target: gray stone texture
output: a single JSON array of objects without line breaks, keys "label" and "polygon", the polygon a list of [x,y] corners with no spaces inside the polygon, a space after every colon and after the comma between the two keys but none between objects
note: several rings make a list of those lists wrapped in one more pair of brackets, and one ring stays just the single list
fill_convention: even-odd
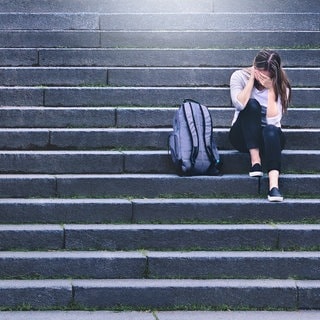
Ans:
[{"label": "gray stone texture", "polygon": [[53,224],[76,223],[123,223],[130,223],[132,218],[132,205],[129,200],[121,199],[52,199],[48,198],[38,199],[0,199],[0,223],[3,224],[42,224],[46,223]]},{"label": "gray stone texture", "polygon": [[0,263],[1,267],[0,276],[2,278],[22,277],[31,278],[35,278],[39,277],[48,279],[52,278],[54,279],[73,278],[88,279],[92,278],[96,279],[143,278],[146,267],[146,257],[139,253],[103,252],[96,251],[92,252],[44,252],[14,253],[0,252]]},{"label": "gray stone texture", "polygon": [[[242,306],[250,307],[255,306],[261,308],[271,307],[280,308],[284,306],[296,307],[296,291],[295,282],[290,280],[271,280],[267,281],[263,280],[242,281],[238,280],[158,280],[146,280],[142,282],[133,280],[122,280],[115,283],[113,280],[95,281],[84,281],[74,281],[75,299],[76,302],[94,307],[105,308],[118,303],[132,307],[136,307],[140,305],[152,308],[166,308],[174,306],[181,307],[198,305],[219,307],[226,303],[228,305],[236,308]],[[119,286],[126,288],[126,294],[123,294],[118,291]],[[283,299],[273,299],[280,294]]]},{"label": "gray stone texture", "polygon": [[210,319],[221,320],[254,320],[258,319],[265,320],[272,320],[276,319],[283,320],[317,320],[320,315],[319,311],[237,311],[163,311],[154,313],[150,312],[135,312],[129,311],[125,312],[99,311],[89,312],[91,311],[49,311],[45,312],[41,312],[8,312],[2,313],[3,320],[20,320],[29,317],[35,320],[54,320],[58,319],[65,320],[76,320],[80,319],[85,320],[154,320],[155,316],[160,320],[206,320]]},{"label": "gray stone texture", "polygon": [[[134,49],[126,48],[116,48],[84,49],[71,48],[51,49],[38,49],[39,55],[39,64],[42,66],[100,66],[141,67],[174,67],[178,66],[183,67],[246,67],[252,64],[252,60],[259,50],[257,49],[237,49],[233,48],[227,49],[180,49],[166,48],[162,49],[152,48],[138,48]],[[300,57],[304,56],[303,65],[306,67],[318,67],[320,61],[318,49],[279,49],[277,50],[281,56],[284,66],[289,67],[301,67],[301,61]],[[0,54],[4,50],[0,48]],[[6,49],[7,50],[18,50],[16,49]]]},{"label": "gray stone texture", "polygon": [[72,289],[70,281],[52,280],[33,281],[29,280],[14,281],[6,280],[0,280],[0,305],[9,308],[15,308],[25,306],[31,306],[34,308],[43,308],[66,307],[69,305],[72,300]]},{"label": "gray stone texture", "polygon": [[59,250],[63,249],[64,245],[64,231],[62,227],[57,225],[4,225],[0,227],[0,236],[1,242],[0,249],[1,251],[8,250]]},{"label": "gray stone texture", "polygon": [[286,199],[286,201],[275,206],[271,206],[266,199],[199,199],[189,198],[187,199],[133,199],[133,221],[136,223],[159,223],[160,221],[166,223],[190,223],[194,222],[203,223],[226,223],[263,222],[267,221],[280,222],[301,222],[305,219],[307,221],[319,221],[318,211],[320,200],[316,199],[312,200],[298,199]]},{"label": "gray stone texture", "polygon": [[[0,310],[14,310],[0,313],[1,320],[38,319],[150,320],[197,319],[252,320],[319,319],[319,311],[301,311],[320,309],[319,263],[320,223],[319,212],[319,65],[319,22],[320,2],[316,0],[255,1],[243,0],[90,0],[1,0],[0,8]],[[249,178],[249,155],[236,152],[230,144],[228,134],[234,110],[230,102],[229,79],[235,69],[251,66],[253,58],[262,46],[278,49],[293,87],[292,106],[282,120],[287,143],[282,155],[283,164],[280,185],[286,201],[275,204],[267,202],[268,180],[266,173],[261,180]],[[167,138],[171,131],[174,112],[185,98],[192,98],[210,107],[216,140],[224,163],[223,176],[180,177],[175,172],[167,148]],[[218,309],[279,310],[272,312],[172,312],[177,309],[190,310]],[[143,312],[73,312],[78,309],[147,310]]]},{"label": "gray stone texture", "polygon": [[[226,226],[216,225],[154,225],[127,225],[117,226],[89,225],[85,226],[75,225],[65,225],[65,233],[66,249],[71,250],[87,250],[91,248],[95,248],[103,250],[139,250],[141,249],[154,250],[230,250],[263,249],[280,250],[283,246],[280,238],[280,245],[278,242],[279,231],[271,226],[255,225],[230,225]],[[283,237],[286,237],[294,244],[299,245],[299,241],[289,234],[282,230]],[[303,237],[304,233],[297,230],[297,238]],[[317,230],[313,233],[317,235]]]}]

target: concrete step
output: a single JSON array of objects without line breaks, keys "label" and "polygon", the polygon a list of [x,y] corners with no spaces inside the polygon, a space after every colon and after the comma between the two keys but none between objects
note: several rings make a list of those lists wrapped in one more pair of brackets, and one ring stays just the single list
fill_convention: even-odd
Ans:
[{"label": "concrete step", "polygon": [[102,224],[92,225],[67,224],[63,225],[38,225],[0,225],[0,236],[1,240],[0,251],[25,250],[33,251],[46,250],[66,250],[85,251],[89,250],[118,251],[146,250],[175,251],[185,250],[206,251],[243,251],[247,250],[252,251],[319,251],[320,226],[316,224],[256,224],[216,225],[202,224],[182,225],[168,224],[150,225],[136,224],[106,225]]},{"label": "concrete step", "polygon": [[[31,64],[37,64],[41,66],[102,66],[143,67],[147,66],[159,67],[163,66],[172,67],[223,67],[227,66],[232,67],[237,67],[241,66],[246,67],[252,64],[253,57],[257,54],[258,50],[254,49],[146,49],[137,49],[119,48],[111,49],[103,48],[97,49],[93,48],[89,49],[62,48],[56,49],[6,49],[0,48],[0,55],[2,59],[2,65]],[[284,66],[289,67],[319,67],[320,63],[319,53],[320,49],[283,49],[279,48],[277,50],[281,56]],[[302,55],[306,59],[301,59]],[[23,54],[23,58],[19,57]]]},{"label": "concrete step", "polygon": [[[132,173],[157,173],[161,174],[166,173],[177,173],[170,156],[167,151],[0,151],[0,174],[7,174],[23,173],[30,174],[93,174]],[[320,155],[320,150],[310,150],[298,151],[283,151],[282,156],[282,172],[286,173],[290,172],[309,173],[320,173],[319,167]],[[249,172],[250,166],[249,155],[232,151],[221,151],[221,156],[224,165],[222,170],[223,174],[245,174]]]},{"label": "concrete step", "polygon": [[272,30],[277,31],[319,31],[319,13],[275,13],[256,13],[209,13],[163,14],[159,13],[153,14],[122,14],[100,15],[100,30],[151,30],[155,31],[172,30],[201,30],[203,31],[208,30],[212,31],[217,30],[221,30],[226,31],[233,30],[237,31],[242,30],[251,30],[256,31],[259,25],[258,31],[268,31]]},{"label": "concrete step", "polygon": [[46,224],[44,225],[0,225],[0,251],[13,250],[20,248],[20,250],[59,250],[63,249],[64,245],[64,230],[63,226]]},{"label": "concrete step", "polygon": [[94,12],[92,13],[99,12],[113,13],[130,12],[128,13],[137,12],[139,13],[144,12],[211,12],[213,9],[213,5],[212,0],[201,0],[197,1],[191,0],[174,0],[176,1],[165,0],[160,2],[155,0],[149,0],[147,4],[144,0],[138,0],[132,3],[128,3],[126,0],[112,1],[91,0],[90,2],[83,0],[72,0],[51,2],[50,0],[45,0],[40,3],[35,0],[24,2],[22,6],[19,1],[13,1],[3,0],[1,11],[4,12],[45,12]]},{"label": "concrete step", "polygon": [[53,68],[41,67],[31,67],[24,68],[20,67],[18,68],[0,68],[0,85],[3,86],[105,86],[109,85],[108,76],[108,70],[104,68],[59,68],[51,67]]},{"label": "concrete step", "polygon": [[261,0],[253,2],[249,0],[242,1],[241,4],[236,0],[229,0],[228,2],[221,0],[164,0],[160,2],[156,0],[149,0],[147,4],[144,0],[139,0],[129,3],[125,0],[111,1],[92,0],[89,2],[85,0],[77,0],[57,1],[53,2],[49,0],[44,0],[40,2],[36,0],[23,1],[2,0],[0,12],[36,12],[85,12],[120,13],[127,12],[131,13],[152,12],[206,12],[278,12],[320,12],[319,2],[316,0],[310,0],[306,2],[302,2],[298,0],[288,0],[279,2],[276,0],[272,0],[267,3]]},{"label": "concrete step", "polygon": [[0,30],[51,30],[49,31],[58,30],[99,30],[100,17],[98,14],[78,13],[45,13],[37,14],[28,12],[30,13],[0,13]]},{"label": "concrete step", "polygon": [[225,223],[239,223],[268,222],[272,221],[277,222],[315,222],[319,219],[318,214],[318,208],[320,200],[314,199],[287,199],[282,203],[275,206],[270,206],[270,203],[265,199],[217,199],[204,199],[183,198],[179,199],[135,199],[132,201],[133,207],[133,217],[132,221],[135,223]]},{"label": "concrete step", "polygon": [[204,308],[219,309],[228,307],[234,309],[244,308],[255,309],[311,309],[318,308],[319,281],[271,280],[141,280],[129,279],[117,280],[111,279],[107,280],[43,280],[33,281],[23,280],[19,281],[13,280],[6,280],[0,281],[0,287],[5,294],[1,296],[0,305],[11,309],[27,305],[34,309],[58,307],[68,307],[70,303],[83,306],[85,308],[106,309],[120,306],[124,308],[157,309],[192,309],[196,306]]},{"label": "concrete step", "polygon": [[320,252],[257,252],[253,251],[241,252],[195,252],[150,252],[142,253],[136,252],[72,251],[64,252],[0,252],[0,279],[66,279],[70,278],[89,279],[140,279],[145,278],[156,279],[254,279],[258,278],[281,279],[293,278],[307,280],[318,280],[320,271],[318,267],[320,258]]},{"label": "concrete step", "polygon": [[112,252],[98,251],[64,252],[0,252],[0,279],[27,279],[64,279],[68,278],[91,279],[124,279],[145,278],[147,267],[147,256],[142,253],[136,252]]},{"label": "concrete step", "polygon": [[[86,128],[84,127],[98,128],[117,127],[117,108],[107,107],[73,107],[66,108],[62,107],[30,107],[0,107],[0,127],[3,128],[60,128]],[[314,117],[307,108],[305,115],[310,119],[308,120],[314,119]],[[136,126],[137,124],[132,117],[132,126]],[[173,113],[169,109],[170,116],[173,117]],[[152,115],[152,109],[148,109],[150,110],[149,114]],[[141,114],[137,114],[138,118]]]},{"label": "concrete step", "polygon": [[[108,69],[108,85],[121,86],[204,86],[229,86],[231,74],[237,69],[233,68],[162,68],[116,68],[112,69]],[[286,68],[285,70],[289,78],[292,79],[291,85],[301,87],[305,86],[310,87],[320,87],[318,77],[320,68]],[[15,82],[19,85],[24,85],[18,82]]]},{"label": "concrete step", "polygon": [[[29,128],[5,128],[0,130],[0,150],[37,150],[41,149],[68,150],[98,150],[96,149],[113,150],[125,149],[132,150],[168,150],[168,137],[172,130],[171,128],[85,128],[68,129],[60,128],[39,128],[35,129]],[[318,150],[320,143],[320,129],[282,129],[286,135],[286,150]],[[224,128],[222,129],[215,129],[213,135],[219,149],[222,150],[234,150],[229,141],[228,135],[230,129]]]},{"label": "concrete step", "polygon": [[[3,86],[100,86],[111,86],[148,87],[152,86],[171,87],[181,86],[183,87],[212,86],[224,87],[229,85],[231,75],[237,68],[209,68],[205,67],[197,68],[131,68],[127,67],[123,68],[101,68],[93,67],[87,68],[71,67],[6,67],[0,69],[0,85]],[[308,87],[320,87],[318,79],[320,68],[286,68],[285,70],[291,82],[291,86]]]},{"label": "concrete step", "polygon": [[[0,55],[3,66],[63,66],[67,67],[74,66],[81,66],[94,67],[98,66],[111,67],[178,67],[246,67],[250,65],[258,50],[254,49],[147,49],[134,49],[118,48],[112,49],[102,48],[98,49],[94,48],[89,49],[65,48],[50,49],[36,48],[0,48]],[[284,67],[319,67],[320,63],[319,53],[320,49],[283,49],[279,48],[277,50],[281,56]],[[299,57],[305,56],[303,60]]]},{"label": "concrete step", "polygon": [[[184,98],[191,98],[198,101],[207,106],[220,106],[231,107],[230,90],[226,87],[137,87],[47,87],[2,87],[0,89],[3,106],[40,106],[55,107],[59,106],[64,107],[87,106],[133,106],[171,106],[180,105]],[[292,105],[302,107],[318,107],[320,98],[320,87],[314,88],[293,88]]]},{"label": "concrete step", "polygon": [[114,14],[56,13],[44,13],[40,14],[30,13],[0,13],[0,29],[5,30],[111,30],[156,30],[160,31],[167,30],[224,30],[222,31],[231,30],[257,30],[257,25],[259,25],[259,31],[319,31],[319,22],[320,13],[269,13],[172,13],[168,14],[160,13],[138,13]]},{"label": "concrete step", "polygon": [[320,312],[315,310],[301,310],[297,311],[161,311],[154,312],[142,311],[138,312],[132,311],[124,311],[120,312],[110,311],[51,311],[7,312],[2,312],[3,320],[24,320],[29,318],[35,320],[57,320],[55,319],[64,320],[102,320],[106,319],[111,320],[165,320],[206,320],[210,319],[221,320],[254,320],[258,319],[265,320],[302,320],[318,320],[320,316]]},{"label": "concrete step", "polygon": [[[265,250],[266,248],[270,250],[300,250],[319,249],[320,229],[317,225],[274,225],[270,226],[262,225],[174,225],[123,225],[119,226],[115,225],[110,226],[104,225],[65,225],[65,248],[68,250],[86,250],[93,248],[104,250],[137,250],[141,249],[150,250],[233,250],[244,250],[248,248],[251,250]],[[8,239],[9,244],[3,240],[2,245],[5,250],[12,249],[11,245],[12,240]],[[26,237],[24,245],[28,244],[28,238]]]},{"label": "concrete step", "polygon": [[187,224],[194,223],[219,223],[223,224],[240,223],[319,223],[319,199],[285,199],[285,201],[274,206],[265,199],[254,199],[244,198],[240,199],[200,198],[189,198],[167,199],[93,199],[56,199],[52,198],[32,199],[11,199],[0,199],[0,224],[68,224],[107,224],[111,223],[118,224],[123,223],[127,224],[134,223],[140,224],[171,223]]},{"label": "concrete step", "polygon": [[[208,176],[186,177],[180,177],[176,175],[154,174],[94,174],[96,175],[84,174],[44,175],[28,174],[24,175],[20,174],[10,175],[0,175],[0,194],[2,198],[59,197],[65,198],[76,197],[86,198],[87,197],[119,198],[134,197],[150,198],[161,197],[206,197],[210,198],[225,197],[229,198],[236,197],[251,197],[258,198],[258,179],[253,179],[247,175],[249,174],[241,175]],[[280,187],[284,195],[289,198],[296,197],[319,197],[319,174],[282,174],[280,181]],[[261,194],[266,196],[268,188],[268,180],[266,177],[261,180]]]},{"label": "concrete step", "polygon": [[8,49],[0,48],[0,57],[3,62],[2,66],[34,66],[38,64],[37,50],[35,49],[20,49],[22,48],[14,49]]},{"label": "concrete step", "polygon": [[[133,216],[132,202],[127,199],[108,199],[104,198],[100,199],[56,199],[52,198],[32,199],[16,199],[0,199],[0,224],[35,224],[39,223],[42,224],[87,223],[127,223],[131,223]],[[311,216],[313,215],[312,204],[305,203],[305,208],[309,207]],[[303,217],[305,215],[301,213]]]},{"label": "concrete step", "polygon": [[170,252],[148,252],[148,274],[150,278],[159,279],[171,279],[175,278],[182,279],[258,279],[266,278],[270,279],[275,278],[288,279],[319,280],[319,252],[234,252]]},{"label": "concrete step", "polygon": [[58,48],[62,47],[69,48],[155,48],[184,48],[188,49],[197,48],[209,49],[216,48],[250,48],[273,47],[291,48],[294,47],[304,47],[317,48],[319,44],[320,31],[215,31],[206,30],[194,31],[115,31],[81,30],[52,31],[39,30],[0,30],[0,48]]},{"label": "concrete step", "polygon": [[[118,106],[120,107],[16,107],[0,107],[0,127],[16,129],[21,128],[107,128],[171,128],[174,115],[178,107],[151,107],[129,108]],[[281,121],[284,128],[292,128],[296,129],[301,128],[305,129],[320,128],[320,124],[318,120],[319,112],[319,108],[308,108],[290,108]],[[214,129],[229,128],[234,114],[234,107],[227,108],[227,107],[220,108],[209,108],[212,119]]]}]

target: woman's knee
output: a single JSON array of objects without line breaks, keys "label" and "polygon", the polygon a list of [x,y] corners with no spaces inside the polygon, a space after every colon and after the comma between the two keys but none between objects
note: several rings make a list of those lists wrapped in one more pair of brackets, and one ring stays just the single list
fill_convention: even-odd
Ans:
[{"label": "woman's knee", "polygon": [[260,116],[261,116],[261,106],[259,102],[255,99],[250,98],[244,110],[248,113],[252,114],[256,114]]},{"label": "woman's knee", "polygon": [[277,127],[273,125],[266,125],[263,129],[263,135],[267,137],[267,136],[271,137],[278,136],[279,134],[279,132],[278,127]]},{"label": "woman's knee", "polygon": [[265,144],[277,145],[279,144],[281,149],[283,149],[285,145],[285,137],[281,129],[282,128],[277,127],[273,125],[267,125],[263,128],[262,132],[264,143]]}]

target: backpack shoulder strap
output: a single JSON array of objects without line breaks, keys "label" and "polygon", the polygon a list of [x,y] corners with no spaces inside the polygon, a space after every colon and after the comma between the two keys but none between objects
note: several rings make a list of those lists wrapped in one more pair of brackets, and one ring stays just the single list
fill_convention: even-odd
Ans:
[{"label": "backpack shoulder strap", "polygon": [[183,105],[182,105],[185,117],[188,127],[192,141],[192,149],[190,159],[192,165],[194,165],[197,156],[199,151],[199,138],[197,130],[195,123],[192,107],[191,101],[184,101]]},{"label": "backpack shoulder strap", "polygon": [[204,123],[204,131],[205,145],[207,153],[210,158],[217,163],[219,162],[220,158],[218,150],[215,142],[212,136],[212,119],[210,114],[208,108],[202,105],[200,105],[203,117]]}]

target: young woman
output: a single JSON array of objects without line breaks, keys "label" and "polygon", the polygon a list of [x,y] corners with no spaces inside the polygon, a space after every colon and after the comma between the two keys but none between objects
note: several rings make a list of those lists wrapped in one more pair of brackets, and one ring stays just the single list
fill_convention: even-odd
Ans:
[{"label": "young woman", "polygon": [[291,96],[291,87],[288,79],[281,65],[281,60],[279,54],[274,51],[264,49],[257,54],[252,67],[235,71],[232,75],[230,81],[230,89],[232,102],[235,108],[235,112],[230,131],[229,136],[230,141],[234,148],[241,152],[249,152],[251,161],[251,168],[249,174],[252,177],[261,177],[263,173],[261,165],[261,157],[263,156],[269,179],[269,184],[268,201],[282,201],[283,199],[279,189],[279,176],[281,169],[281,152],[284,147],[285,142],[285,138],[281,128],[281,124],[282,114],[287,110]]}]

